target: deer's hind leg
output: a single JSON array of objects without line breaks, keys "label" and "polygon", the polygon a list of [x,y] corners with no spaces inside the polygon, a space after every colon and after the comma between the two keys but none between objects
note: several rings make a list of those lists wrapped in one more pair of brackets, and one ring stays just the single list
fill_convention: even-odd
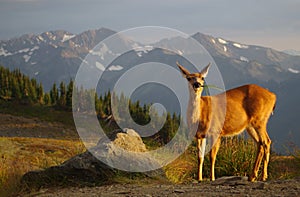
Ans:
[{"label": "deer's hind leg", "polygon": [[268,176],[267,170],[268,166],[270,153],[270,149],[271,141],[267,133],[266,129],[266,125],[265,125],[261,127],[259,126],[255,127],[255,128],[251,126],[247,128],[247,131],[257,144],[257,153],[256,160],[254,165],[252,174],[249,178],[249,181],[253,182],[254,181],[257,179],[258,175],[259,168],[263,158],[264,159],[263,174],[262,180],[265,182]]},{"label": "deer's hind leg", "polygon": [[263,165],[262,180],[265,181],[267,180],[268,176],[268,167],[270,154],[271,140],[267,132],[266,126],[263,127],[259,129],[258,130],[260,134],[261,139],[261,143],[263,147],[264,152],[263,163],[264,161]]}]

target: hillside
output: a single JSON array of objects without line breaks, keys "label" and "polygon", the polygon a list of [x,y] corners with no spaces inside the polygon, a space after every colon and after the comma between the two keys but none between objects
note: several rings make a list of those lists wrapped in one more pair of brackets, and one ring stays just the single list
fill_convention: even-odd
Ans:
[{"label": "hillside", "polygon": [[[34,183],[42,185],[50,185],[47,187],[42,187],[35,190],[24,186],[20,187],[19,182],[23,174],[31,171],[49,169],[54,166],[58,166],[67,160],[71,163],[77,155],[86,151],[81,141],[73,140],[59,139],[64,136],[53,136],[52,131],[59,129],[64,130],[69,127],[60,123],[46,123],[36,118],[24,118],[20,116],[7,115],[1,114],[1,119],[5,125],[0,129],[6,128],[19,137],[0,137],[0,144],[2,159],[0,163],[1,170],[0,177],[0,196],[7,196],[11,194],[21,196],[27,195],[42,196],[83,196],[90,195],[113,196],[121,196],[125,195],[138,196],[148,195],[155,196],[166,195],[189,196],[193,196],[201,194],[206,195],[235,195],[239,196],[244,194],[271,196],[277,195],[282,196],[299,195],[299,178],[294,176],[299,174],[299,159],[298,161],[291,157],[279,157],[272,154],[270,164],[270,180],[266,182],[259,182],[252,183],[245,181],[245,177],[241,176],[222,177],[213,182],[206,181],[201,183],[194,182],[196,167],[196,157],[195,150],[190,150],[169,165],[164,170],[168,175],[169,181],[158,179],[138,177],[130,177],[126,176],[122,177],[122,172],[116,177],[110,177],[115,181],[101,185],[97,185],[96,181],[90,180],[93,185],[84,186],[75,181],[71,182],[51,182],[52,180],[36,179]],[[49,132],[43,132],[43,136],[35,137],[31,137],[26,134],[30,130],[33,132],[40,128]],[[227,158],[218,161],[218,165],[223,165],[232,161]],[[206,175],[208,173],[209,165],[207,158],[205,168]],[[13,132],[20,129],[24,131],[23,133]],[[245,160],[243,164],[248,165],[249,161]],[[51,184],[61,185],[55,188]],[[232,149],[233,153],[237,153],[236,149]],[[77,178],[73,174],[73,179]],[[220,155],[224,155],[223,151]]]}]

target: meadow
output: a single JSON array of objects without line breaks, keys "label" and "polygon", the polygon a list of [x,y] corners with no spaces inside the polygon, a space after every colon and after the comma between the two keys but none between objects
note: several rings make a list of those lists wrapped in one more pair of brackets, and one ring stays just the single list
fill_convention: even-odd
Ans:
[{"label": "meadow", "polygon": [[[11,194],[22,194],[24,185],[20,185],[20,180],[25,173],[29,171],[46,169],[52,166],[58,165],[80,153],[84,152],[85,148],[79,140],[62,140],[54,139],[32,138],[14,137],[10,138],[6,137],[0,137],[0,154],[1,158],[0,165],[0,193],[2,197]],[[216,177],[237,175],[235,176],[244,176],[249,174],[253,164],[256,150],[254,143],[249,140],[241,139],[236,137],[224,140],[222,148],[218,154],[216,166]],[[169,182],[176,184],[183,184],[195,181],[197,169],[196,146],[192,144],[185,153],[163,169]],[[300,150],[289,156],[279,156],[273,153],[271,157],[269,168],[269,180],[290,179],[299,176],[300,162]],[[123,182],[130,183],[130,178],[126,177],[112,177],[111,181],[121,183]],[[204,169],[204,175],[209,181],[209,159],[206,155]],[[136,183],[136,180],[132,180],[132,183]]]},{"label": "meadow", "polygon": [[[2,104],[0,114],[10,114],[10,125],[17,125],[21,118],[31,119],[35,122],[40,119],[52,123],[59,122],[62,128],[73,131],[73,138],[71,134],[65,137],[57,136],[51,138],[47,138],[47,134],[51,134],[51,129],[44,128],[44,136],[40,137],[25,137],[17,134],[13,137],[4,136],[0,138],[0,196],[7,196],[13,194],[22,194],[25,188],[20,183],[21,178],[26,172],[45,169],[54,166],[59,165],[65,161],[87,150],[77,136],[72,120],[71,112],[60,111],[55,109],[43,106],[32,106],[22,105],[12,109],[12,104]],[[216,178],[224,176],[247,176],[250,174],[256,154],[256,146],[252,140],[243,135],[231,138],[226,138],[222,141],[222,145],[218,154],[216,164]],[[182,184],[194,182],[196,178],[197,168],[197,154],[195,142],[194,141],[183,154],[171,163],[163,168],[168,182],[175,184]],[[270,158],[269,171],[269,180],[289,179],[300,176],[300,149],[294,146],[292,151],[288,156],[277,155],[273,151]],[[209,181],[209,172],[210,164],[208,155],[206,155],[204,165],[204,177]],[[130,177],[112,177],[112,182],[122,182],[131,183]],[[152,150],[157,143],[146,141],[147,148]],[[31,125],[33,130],[36,130],[35,125]],[[136,179],[131,181],[136,184]]]}]

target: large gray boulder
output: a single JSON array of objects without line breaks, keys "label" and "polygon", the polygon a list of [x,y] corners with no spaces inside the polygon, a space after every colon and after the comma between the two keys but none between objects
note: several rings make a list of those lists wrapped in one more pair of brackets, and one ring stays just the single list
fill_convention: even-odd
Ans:
[{"label": "large gray boulder", "polygon": [[[153,169],[160,165],[159,163],[146,154],[147,149],[138,133],[131,129],[127,129],[124,131],[118,130],[114,132],[108,137],[112,140],[100,139],[97,145],[91,149],[70,159],[58,166],[51,167],[47,169],[38,171],[32,171],[25,174],[22,179],[22,183],[31,189],[35,188],[57,186],[91,186],[105,184],[114,182],[116,176],[121,176],[135,179],[140,178],[150,178],[165,177],[164,173],[161,169],[153,171],[148,171],[143,173],[131,171],[124,171],[113,168],[110,166],[114,166],[118,168],[126,165],[135,166],[145,166],[145,169],[149,167]],[[119,159],[119,162],[115,162]]]}]

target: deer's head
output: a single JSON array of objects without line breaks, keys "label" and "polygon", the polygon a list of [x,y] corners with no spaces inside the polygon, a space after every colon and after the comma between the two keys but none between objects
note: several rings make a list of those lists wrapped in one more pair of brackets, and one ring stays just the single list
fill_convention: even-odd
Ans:
[{"label": "deer's head", "polygon": [[189,89],[194,91],[195,94],[201,94],[203,90],[204,84],[204,80],[208,73],[210,65],[210,62],[201,72],[197,73],[191,73],[185,68],[177,62],[177,65],[181,71],[184,78],[186,78],[189,84]]}]

